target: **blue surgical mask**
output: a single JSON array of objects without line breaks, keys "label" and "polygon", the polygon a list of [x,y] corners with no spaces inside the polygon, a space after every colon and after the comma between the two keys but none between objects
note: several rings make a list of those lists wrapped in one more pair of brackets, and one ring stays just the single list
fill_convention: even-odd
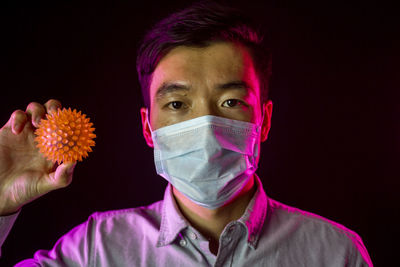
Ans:
[{"label": "blue surgical mask", "polygon": [[260,139],[261,126],[252,123],[208,115],[160,128],[151,132],[154,145],[154,158],[157,173],[168,181],[178,190],[192,201],[197,204],[210,209],[215,209],[224,205],[236,196],[246,184],[257,169]]}]

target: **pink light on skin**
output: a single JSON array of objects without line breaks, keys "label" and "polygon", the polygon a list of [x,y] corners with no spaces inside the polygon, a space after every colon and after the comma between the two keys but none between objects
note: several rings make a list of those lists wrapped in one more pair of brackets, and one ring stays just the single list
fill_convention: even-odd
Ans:
[{"label": "pink light on skin", "polygon": [[[200,48],[177,46],[161,59],[154,72],[150,88],[151,102],[151,112],[150,117],[153,130],[182,121],[205,115],[212,115],[256,123],[262,119],[259,83],[250,54],[245,47],[238,44],[223,42],[216,42],[209,46]],[[174,101],[179,101],[182,105],[179,111],[165,108],[165,105]],[[237,100],[241,103],[233,108],[228,107],[224,104],[226,100]],[[158,94],[164,87],[169,87],[162,94]]]},{"label": "pink light on skin", "polygon": [[241,51],[242,57],[243,66],[242,71],[242,80],[247,81],[250,86],[248,88],[248,92],[249,92],[246,96],[246,100],[249,105],[253,108],[253,116],[250,122],[254,123],[261,126],[261,141],[258,147],[258,154],[256,160],[258,164],[260,153],[260,147],[261,143],[267,140],[269,131],[271,127],[271,123],[272,111],[273,105],[271,100],[269,100],[265,103],[261,103],[261,94],[260,81],[256,72],[253,59],[247,48],[243,45],[239,43],[235,43],[235,46]]}]

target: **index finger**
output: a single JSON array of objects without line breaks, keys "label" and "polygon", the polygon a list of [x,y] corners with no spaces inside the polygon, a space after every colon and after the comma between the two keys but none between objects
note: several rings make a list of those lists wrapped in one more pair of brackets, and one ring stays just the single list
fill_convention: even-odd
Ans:
[{"label": "index finger", "polygon": [[51,99],[47,101],[44,105],[46,109],[46,112],[50,114],[52,112],[57,110],[57,109],[62,107],[61,102],[57,100],[53,99]]}]

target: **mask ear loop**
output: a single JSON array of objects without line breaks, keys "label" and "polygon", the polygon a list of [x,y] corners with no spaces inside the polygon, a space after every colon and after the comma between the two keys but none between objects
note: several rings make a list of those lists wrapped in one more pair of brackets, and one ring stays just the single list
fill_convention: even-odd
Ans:
[{"label": "mask ear loop", "polygon": [[[260,147],[261,141],[262,129],[265,116],[265,111],[264,113],[266,103],[262,103],[262,111],[261,109],[262,116],[261,121],[257,122],[256,126],[257,136],[257,142],[253,145],[255,146],[254,149],[256,156],[258,156],[260,150],[259,145]],[[256,166],[258,166],[259,156],[258,159],[256,162]]]},{"label": "mask ear loop", "polygon": [[150,109],[146,108],[146,113],[147,123],[149,128],[151,132],[152,134],[153,132],[150,122],[149,111],[149,110]]},{"label": "mask ear loop", "polygon": [[259,131],[261,132],[263,123],[265,118],[265,109],[266,103],[263,103],[262,106],[262,111],[261,109],[262,115],[262,116],[261,120],[258,124],[257,126],[259,127]]}]

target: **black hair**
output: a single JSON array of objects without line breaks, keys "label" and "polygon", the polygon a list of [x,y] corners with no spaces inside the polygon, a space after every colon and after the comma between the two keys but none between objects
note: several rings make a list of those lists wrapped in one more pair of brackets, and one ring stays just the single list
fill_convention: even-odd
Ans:
[{"label": "black hair", "polygon": [[178,46],[184,46],[205,47],[214,41],[222,41],[237,42],[248,48],[252,56],[253,62],[260,82],[261,100],[264,103],[268,98],[269,86],[269,82],[271,74],[271,54],[269,49],[263,40],[263,36],[258,28],[253,25],[251,20],[239,10],[215,2],[207,1],[203,1],[194,4],[182,10],[172,14],[159,22],[147,32],[138,50],[136,66],[145,106],[150,108],[150,97],[149,92],[152,75],[159,61],[172,49]]}]

